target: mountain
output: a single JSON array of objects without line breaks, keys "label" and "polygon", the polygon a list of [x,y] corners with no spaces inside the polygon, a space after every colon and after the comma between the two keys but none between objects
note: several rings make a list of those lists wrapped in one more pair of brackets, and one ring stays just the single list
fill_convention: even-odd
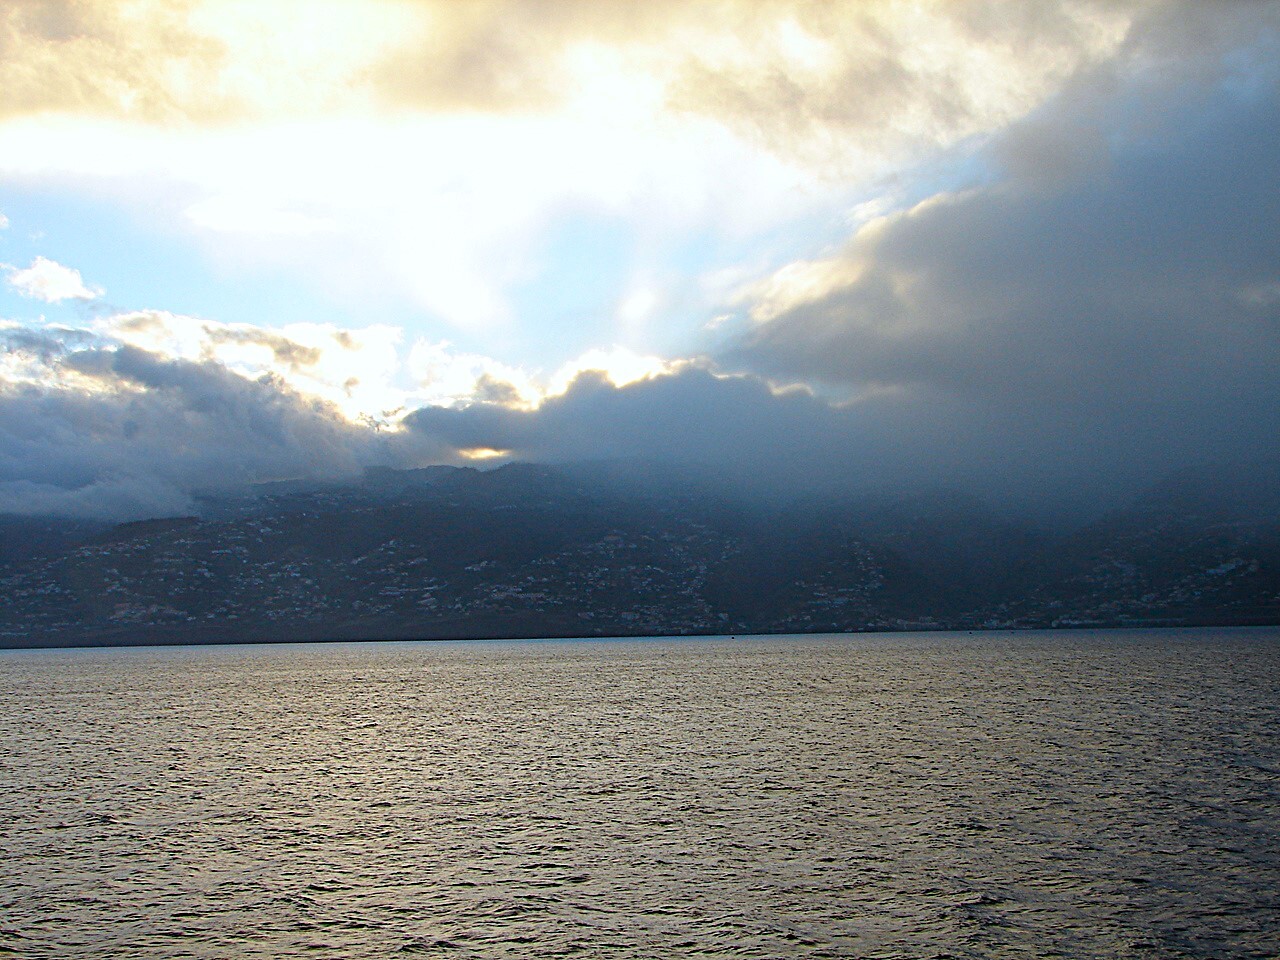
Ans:
[{"label": "mountain", "polygon": [[324,639],[743,633],[1123,624],[1280,623],[1280,524],[1251,497],[1237,498],[1186,478],[1154,488],[1132,505],[1067,534],[1053,534],[1003,516],[976,499],[948,492],[762,503],[692,470],[664,469],[658,464],[590,464],[556,467],[515,464],[492,470],[440,467],[406,471],[375,469],[353,484],[263,484],[244,497],[207,500],[198,515],[116,525],[0,517],[0,646]]}]

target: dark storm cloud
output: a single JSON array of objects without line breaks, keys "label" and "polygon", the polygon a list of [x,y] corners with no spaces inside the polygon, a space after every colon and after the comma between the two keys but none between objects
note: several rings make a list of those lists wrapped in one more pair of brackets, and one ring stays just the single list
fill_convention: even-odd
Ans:
[{"label": "dark storm cloud", "polygon": [[583,373],[565,393],[530,411],[489,403],[419,409],[406,418],[405,427],[428,446],[456,449],[497,449],[515,459],[550,463],[590,460],[645,460],[703,468],[708,478],[731,484],[741,494],[777,497],[964,488],[991,499],[1008,498],[1013,508],[1075,512],[1088,507],[1079,498],[1110,491],[1115,473],[1089,475],[1092,468],[1070,445],[1052,451],[1015,432],[1017,412],[994,412],[972,403],[948,404],[947,398],[930,391],[889,390],[868,395],[848,405],[834,406],[804,390],[777,392],[755,375],[724,376],[690,365],[677,372],[618,387],[599,374]]},{"label": "dark storm cloud", "polygon": [[937,471],[982,483],[981,471],[939,455],[936,433],[964,440],[975,462],[991,466],[988,489],[1003,491],[1010,476],[1055,488],[1119,489],[1197,461],[1247,461],[1274,455],[1280,422],[1280,285],[1280,195],[1274,176],[1280,149],[1276,7],[1243,6],[1155,19],[1137,30],[1121,60],[1082,78],[1059,99],[994,143],[986,159],[1002,174],[993,184],[925,205],[855,236],[840,256],[848,265],[825,290],[794,301],[754,329],[723,360],[773,378],[821,383],[846,389],[890,388],[901,393],[895,415],[903,453]]},{"label": "dark storm cloud", "polygon": [[690,367],[675,374],[652,378],[618,388],[598,373],[582,373],[564,394],[549,399],[532,412],[486,402],[459,408],[423,408],[409,415],[405,422],[410,431],[457,448],[488,448],[509,451],[514,458],[537,461],[563,461],[629,458],[661,459],[737,468],[755,464],[772,474],[791,474],[797,469],[826,468],[831,443],[851,421],[810,395],[799,391],[778,396],[757,378],[718,378],[706,370]]}]

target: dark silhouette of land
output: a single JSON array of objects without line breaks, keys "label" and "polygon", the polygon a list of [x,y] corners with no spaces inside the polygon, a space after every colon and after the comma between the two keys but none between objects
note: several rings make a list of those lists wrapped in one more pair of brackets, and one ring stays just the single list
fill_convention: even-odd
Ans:
[{"label": "dark silhouette of land", "polygon": [[443,467],[412,471],[374,470],[352,484],[267,484],[244,496],[206,500],[199,515],[119,524],[20,517],[0,518],[0,645],[9,647],[352,639],[654,635],[1126,625],[1270,624],[1280,622],[1280,516],[1257,491],[1187,478],[1162,484],[1128,506],[1064,531],[1004,516],[974,497],[947,492],[763,501],[692,471],[634,463],[549,467],[516,464],[489,471]]}]

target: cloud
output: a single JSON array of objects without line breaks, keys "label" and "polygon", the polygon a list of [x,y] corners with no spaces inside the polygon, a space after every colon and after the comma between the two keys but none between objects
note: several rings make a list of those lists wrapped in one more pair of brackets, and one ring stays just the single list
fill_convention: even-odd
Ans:
[{"label": "cloud", "polygon": [[137,117],[148,121],[224,115],[229,106],[216,79],[224,51],[213,39],[199,34],[187,25],[191,4],[174,0],[155,0],[142,9],[114,3],[70,0],[9,0],[0,14],[0,114],[17,115],[57,111]]},{"label": "cloud", "polygon": [[551,378],[548,391],[552,395],[564,393],[576,379],[585,373],[601,374],[607,382],[619,387],[675,370],[681,365],[652,355],[641,355],[624,347],[615,345],[608,349],[593,349],[561,366]]},{"label": "cloud", "polygon": [[1138,3],[1087,4],[1047,3],[1014,6],[964,0],[945,4],[852,3],[767,5],[764,17],[753,13],[729,33],[693,46],[669,91],[673,106],[716,118],[776,152],[848,173],[917,155],[921,148],[955,143],[965,137],[995,129],[1033,109],[1076,71],[1110,54],[1122,40]]},{"label": "cloud", "polygon": [[462,6],[445,1],[416,3],[418,30],[407,30],[403,46],[370,74],[380,93],[393,103],[424,109],[533,112],[555,110],[583,92],[604,87],[611,99],[645,97],[657,108],[711,119],[788,158],[848,166],[850,159],[880,161],[925,144],[948,143],[1021,115],[1077,69],[1113,51],[1141,2],[1036,4],[1015,8],[982,0],[912,6],[882,0],[818,3],[769,0],[706,3],[694,2],[540,4],[519,0]]},{"label": "cloud", "polygon": [[220,124],[274,117],[307,115],[328,107],[360,102],[350,94],[362,71],[394,45],[412,16],[411,3],[314,3],[290,0],[251,5],[232,0],[145,0],[126,4],[108,0],[8,0],[0,12],[0,116],[55,114],[122,119],[150,124]]},{"label": "cloud", "polygon": [[103,520],[124,520],[186,515],[196,510],[192,497],[155,476],[139,476],[117,476],[92,482],[79,487],[69,488],[52,483],[36,483],[26,480],[0,481],[0,513],[34,516],[53,516]]},{"label": "cloud", "polygon": [[401,330],[381,324],[357,330],[344,330],[331,325],[298,323],[275,329],[248,324],[229,324],[155,310],[115,314],[97,321],[97,331],[107,340],[171,358],[219,364],[250,379],[271,376],[302,394],[318,397],[335,406],[351,419],[363,415],[380,416],[405,404],[411,391],[397,380],[404,366],[398,352]]},{"label": "cloud", "polygon": [[126,5],[104,0],[10,0],[0,14],[0,115],[57,113],[130,119],[151,123],[222,123],[377,108],[456,112],[549,112],[580,96],[637,97],[741,124],[774,145],[792,151],[795,137],[820,140],[849,129],[950,137],[1021,110],[1079,65],[1115,46],[1139,2],[1045,3],[1015,8],[988,0],[909,6],[885,0],[719,0],[704,2],[602,0],[591,4],[506,0],[463,4],[448,0],[246,4],[230,0],[150,0]]},{"label": "cloud", "polygon": [[[1041,3],[1011,11],[1006,3],[905,4],[883,0],[549,3],[533,0],[242,3],[231,0],[144,0],[131,4],[21,0],[0,14],[0,140],[0,175],[84,183],[195,236],[222,262],[278,266],[339,296],[385,289],[486,348],[508,341],[537,303],[519,302],[522,289],[547,267],[540,255],[549,235],[568,219],[615,222],[630,235],[620,274],[660,276],[670,289],[695,272],[735,266],[783,224],[829,224],[837,208],[900,165],[993,130],[1038,105],[1075,71],[1116,49],[1132,16],[1132,3]],[[613,320],[615,340],[652,321],[640,299]],[[678,302],[684,290],[674,289],[661,305]]]},{"label": "cloud", "polygon": [[413,343],[407,361],[407,368],[415,383],[418,402],[443,406],[465,404],[478,395],[491,399],[501,395],[504,403],[519,406],[531,406],[537,403],[544,391],[542,387],[525,371],[480,354],[455,350],[448,341],[433,341],[422,338]]},{"label": "cloud", "polygon": [[[355,477],[368,465],[414,467],[432,463],[461,463],[475,455],[475,444],[460,444],[405,427],[400,419],[409,405],[439,404],[529,411],[544,400],[548,387],[520,370],[479,355],[454,352],[446,344],[417,341],[402,360],[398,352],[399,331],[378,326],[356,331],[302,323],[277,331],[155,311],[140,311],[99,318],[92,330],[0,324],[0,511],[125,519],[191,511],[202,493],[243,491],[251,483],[283,478],[332,479]],[[645,358],[616,351],[583,357],[582,365],[611,366],[619,381],[640,375]],[[397,370],[411,379],[402,387],[392,381]]]},{"label": "cloud", "polygon": [[616,345],[608,349],[592,349],[559,366],[547,378],[484,355],[456,350],[446,341],[420,339],[412,346],[407,363],[418,387],[416,398],[420,405],[436,407],[461,407],[478,400],[526,410],[533,409],[549,397],[554,397],[567,391],[582,373],[596,374],[612,385],[622,386],[677,369],[681,364],[650,355],[643,355]]},{"label": "cloud", "polygon": [[[105,321],[98,331],[7,327],[0,336],[0,511],[122,518],[191,511],[201,493],[242,490],[253,482],[284,478],[344,478],[370,465],[419,466],[430,463],[461,463],[490,451],[537,461],[639,456],[732,466],[761,483],[785,476],[798,480],[817,471],[843,473],[854,421],[802,391],[779,396],[757,378],[722,378],[688,363],[662,371],[581,371],[562,394],[548,396],[535,384],[481,357],[451,354],[443,344],[420,349],[420,362],[434,356],[437,376],[456,379],[459,393],[444,406],[420,406],[398,422],[349,415],[336,405],[297,389],[270,367],[254,375],[232,369],[216,350],[249,346],[271,356],[283,350],[282,368],[296,360],[289,340],[212,326],[183,347],[181,339],[198,321],[161,314],[133,314]],[[581,358],[582,368],[645,359],[615,351]],[[328,338],[340,353],[357,343],[360,331],[339,331]],[[150,338],[150,351],[119,338]]]},{"label": "cloud", "polygon": [[58,337],[8,332],[8,350],[23,350],[45,370],[38,382],[5,382],[0,391],[0,510],[24,513],[53,513],[126,519],[192,510],[192,498],[203,493],[244,490],[249,483],[300,476],[315,479],[351,477],[370,464],[413,466],[447,457],[449,451],[430,447],[415,437],[389,437],[350,420],[331,404],[299,394],[273,375],[250,379],[214,361],[171,359],[130,346],[64,344]]},{"label": "cloud", "polygon": [[545,462],[637,458],[711,467],[718,472],[737,472],[746,487],[807,478],[805,488],[816,479],[831,479],[834,469],[847,479],[873,472],[874,460],[849,463],[847,456],[860,429],[859,421],[800,390],[778,395],[757,377],[721,377],[703,368],[688,364],[683,369],[617,386],[596,370],[581,373],[563,394],[549,397],[534,409],[524,409],[484,402],[452,407],[425,407],[404,418],[405,432],[456,450],[502,450],[512,459]]},{"label": "cloud", "polygon": [[8,229],[10,222],[7,216],[0,212],[0,230]]},{"label": "cloud", "polygon": [[259,329],[248,329],[220,326],[215,327],[205,326],[211,345],[230,344],[249,344],[262,346],[268,349],[276,362],[293,371],[314,366],[321,360],[321,348],[305,346],[275,332]]},{"label": "cloud", "polygon": [[[989,473],[989,489],[1004,491],[1011,476],[1063,493],[1073,485],[1115,492],[1198,460],[1246,462],[1272,451],[1280,422],[1280,314],[1267,292],[1280,280],[1280,206],[1274,186],[1275,143],[1280,136],[1280,70],[1239,70],[1239,63],[1275,63],[1280,44],[1276,9],[1251,6],[1231,10],[1163,11],[1136,26],[1122,58],[1082,75],[1053,102],[994,141],[983,158],[1000,174],[985,185],[935,199],[864,225],[834,257],[796,264],[746,291],[745,306],[755,322],[721,361],[784,382],[810,382],[835,395],[862,396],[888,392],[899,397],[901,445],[948,475]],[[966,448],[978,469],[935,457],[941,435]],[[1085,131],[1074,150],[1060,146]]]},{"label": "cloud", "polygon": [[102,296],[104,292],[101,288],[91,288],[85,284],[79,271],[37,255],[28,268],[22,269],[9,265],[4,265],[8,284],[22,296],[51,303],[57,303],[67,300],[94,300]]},{"label": "cloud", "polygon": [[333,229],[334,225],[328,218],[317,217],[296,211],[278,208],[272,197],[248,195],[242,196],[214,195],[187,207],[186,215],[195,224],[216,232],[241,233],[271,236],[306,236]]},{"label": "cloud", "polygon": [[[631,456],[712,464],[744,483],[785,487],[953,484],[1005,498],[1117,497],[1187,461],[1239,462],[1272,451],[1280,426],[1280,244],[1273,167],[1280,130],[1280,13],[1275,5],[1168,3],[675,3],[391,2],[384,4],[22,3],[0,15],[0,168],[8,177],[125,183],[149,204],[158,195],[227,257],[298,266],[310,283],[346,283],[370,299],[399,283],[431,317],[477,333],[465,347],[399,328],[229,324],[154,310],[98,318],[92,331],[0,328],[0,502],[120,514],[179,504],[209,483],[351,472],[368,463],[452,462],[484,450],[537,461]],[[549,230],[564,222],[616,225],[628,250],[618,289],[569,364],[544,357],[525,368],[503,344],[552,339],[514,309],[512,292],[532,285]],[[681,307],[681,275],[714,306],[715,355],[653,357],[619,332]],[[41,259],[6,272],[13,288],[43,298],[98,296],[70,269]]]}]

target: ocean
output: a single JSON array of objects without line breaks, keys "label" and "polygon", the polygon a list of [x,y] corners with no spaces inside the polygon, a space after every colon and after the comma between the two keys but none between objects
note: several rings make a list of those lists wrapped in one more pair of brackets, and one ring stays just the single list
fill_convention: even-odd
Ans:
[{"label": "ocean", "polygon": [[22,957],[428,957],[1257,958],[1280,956],[1280,628],[559,641],[266,645],[0,651],[0,954]]}]

